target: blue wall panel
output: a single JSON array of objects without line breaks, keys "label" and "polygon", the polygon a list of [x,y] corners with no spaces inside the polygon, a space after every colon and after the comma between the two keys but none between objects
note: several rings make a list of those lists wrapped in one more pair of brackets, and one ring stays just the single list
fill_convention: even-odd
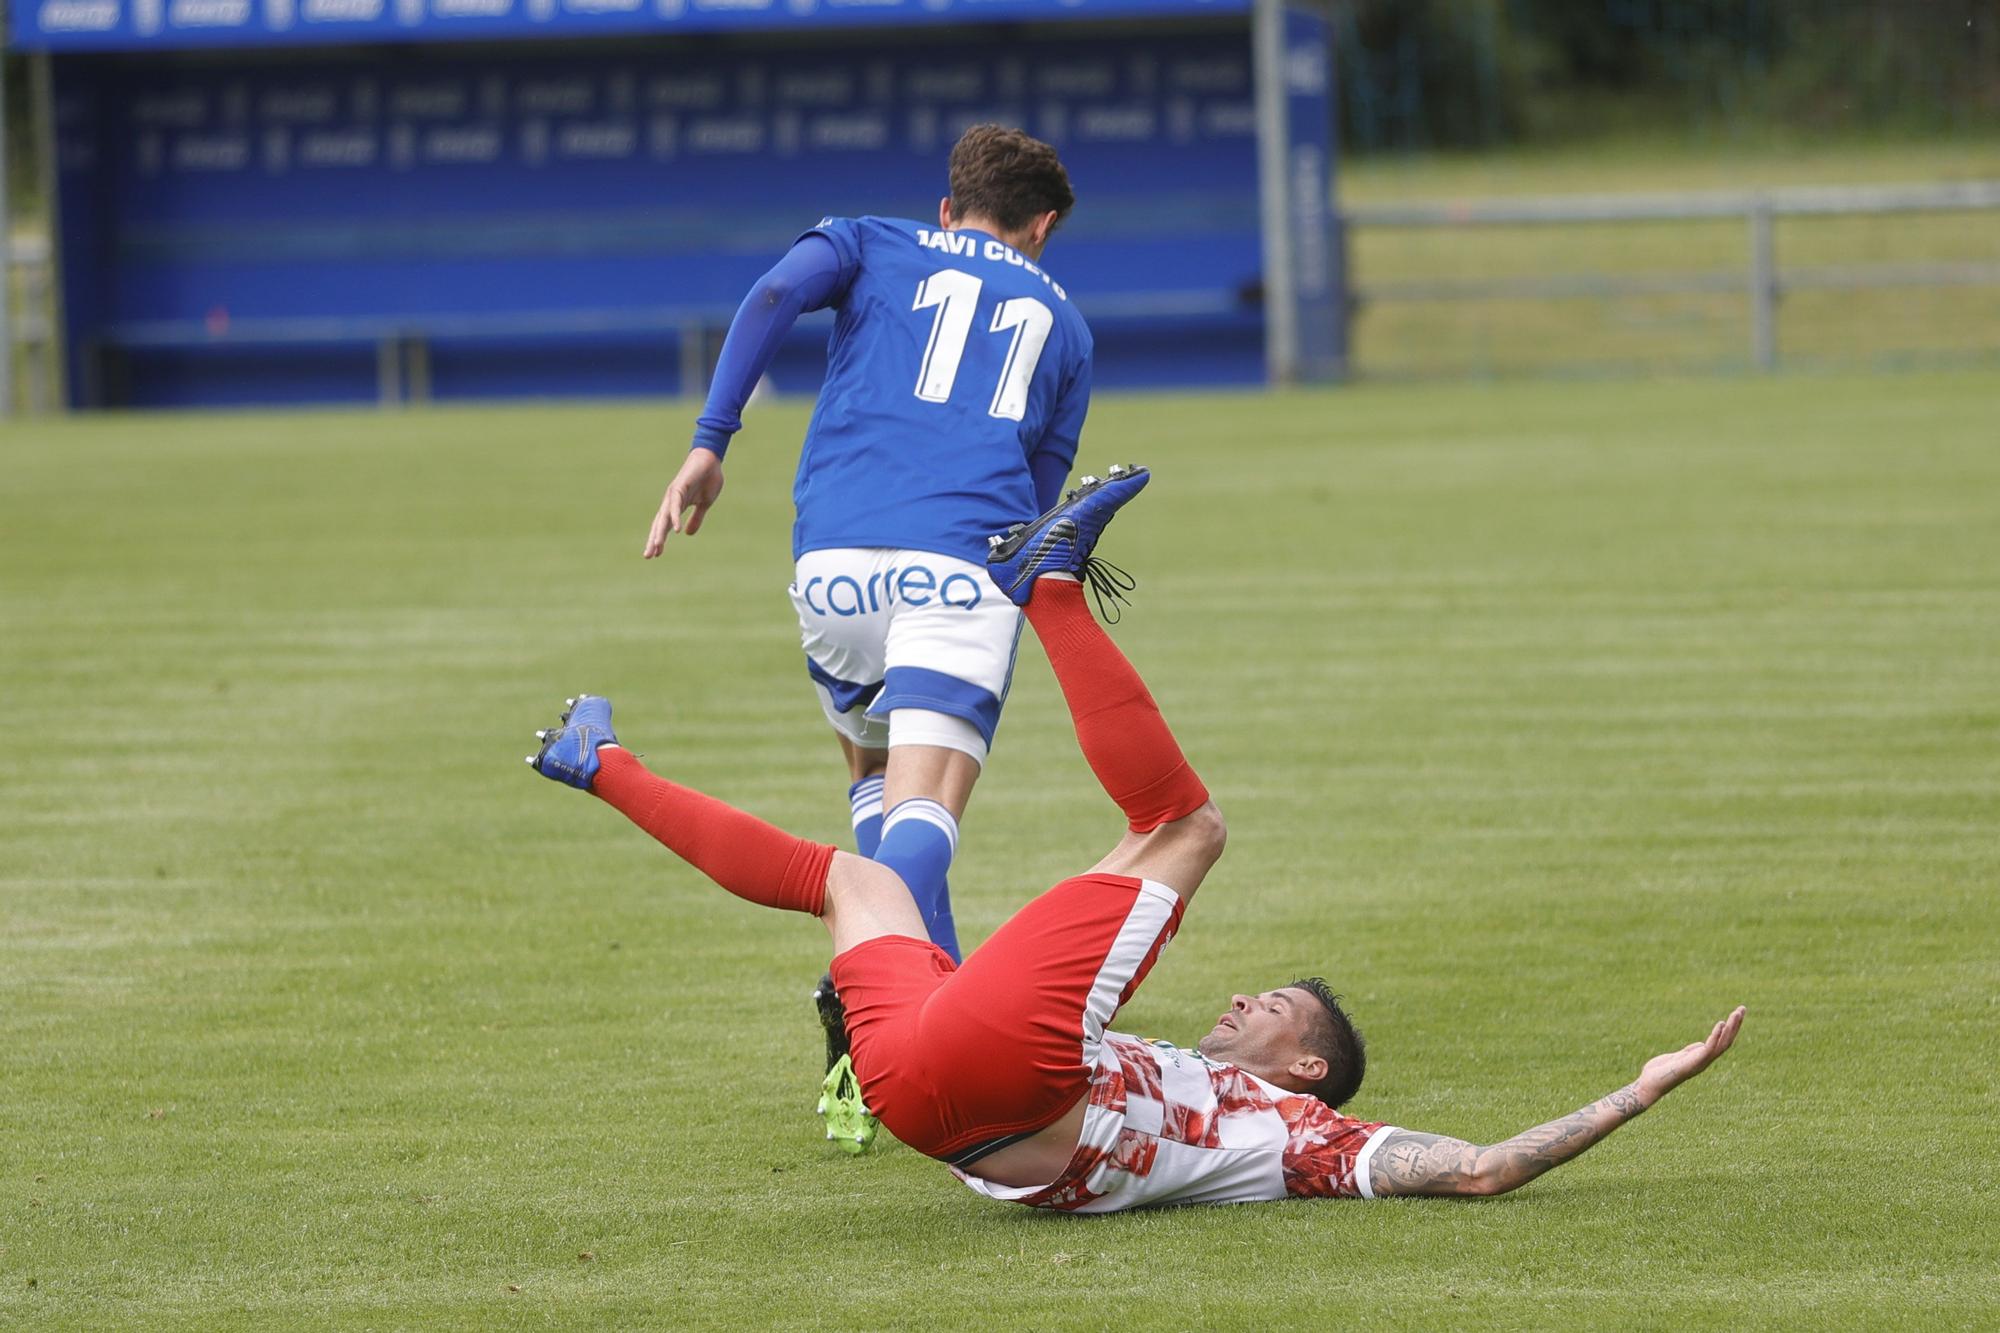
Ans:
[{"label": "blue wall panel", "polygon": [[197,346],[114,353],[103,358],[104,394],[111,400],[132,407],[165,408],[248,406],[274,403],[365,404],[376,400],[375,356],[372,349],[351,345],[297,345],[215,348]]},{"label": "blue wall panel", "polygon": [[[181,401],[189,391],[154,383],[189,371],[184,345],[204,346],[202,384],[214,388],[233,342],[285,337],[351,343],[355,396],[374,393],[373,341],[401,329],[431,337],[438,394],[656,392],[676,386],[678,328],[691,317],[724,324],[744,291],[802,229],[829,212],[935,217],[949,146],[965,125],[990,118],[1020,125],[1059,145],[1081,201],[1045,258],[1105,343],[1170,322],[1215,332],[1214,356],[1183,335],[1178,356],[1144,364],[1107,347],[1105,383],[1255,379],[1224,346],[1255,325],[1260,264],[1248,26],[1231,22],[1109,35],[1049,31],[999,44],[965,32],[881,40],[642,42],[552,48],[392,48],[327,56],[71,57],[58,61],[57,111],[67,307],[78,396],[89,398],[97,347],[123,348],[105,393],[133,402]],[[797,387],[825,334],[809,331],[780,367],[781,387]],[[268,378],[269,401],[322,396],[290,373]],[[594,329],[587,355],[558,351]]]}]

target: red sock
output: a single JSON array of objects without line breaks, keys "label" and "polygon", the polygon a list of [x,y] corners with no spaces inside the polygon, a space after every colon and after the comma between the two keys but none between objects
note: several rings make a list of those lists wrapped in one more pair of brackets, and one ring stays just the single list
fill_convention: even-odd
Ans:
[{"label": "red sock", "polygon": [[730,893],[761,905],[818,915],[823,911],[826,883],[835,848],[801,839],[718,800],[654,775],[628,750],[609,746],[598,751],[600,766],[592,791]]},{"label": "red sock", "polygon": [[1192,813],[1208,801],[1208,791],[1186,760],[1141,677],[1089,612],[1080,582],[1046,577],[1037,580],[1025,612],[1043,645],[1071,711],[1081,751],[1109,795],[1127,816],[1132,830],[1143,833]]}]

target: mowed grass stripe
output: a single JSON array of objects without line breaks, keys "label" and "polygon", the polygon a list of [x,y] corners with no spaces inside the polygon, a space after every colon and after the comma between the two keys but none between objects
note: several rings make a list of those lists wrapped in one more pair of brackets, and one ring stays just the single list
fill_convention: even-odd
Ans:
[{"label": "mowed grass stripe", "polygon": [[[1996,1310],[1995,1069],[2000,923],[2000,463],[1989,423],[2000,376],[1968,374],[1103,398],[1087,432],[1085,467],[1132,458],[1160,473],[1106,545],[1143,583],[1118,630],[1232,820],[1231,849],[1124,1025],[1189,1040],[1236,990],[1323,971],[1350,997],[1375,1056],[1358,1114],[1486,1140],[1570,1110],[1743,1000],[1753,1010],[1741,1051],[1610,1143],[1525,1192],[1490,1204],[1282,1205],[1078,1221],[985,1205],[905,1148],[850,1162],[813,1137],[817,931],[719,894],[590,800],[534,779],[519,762],[565,693],[611,693],[628,740],[658,766],[814,837],[845,841],[844,781],[800,669],[784,586],[798,403],[756,412],[710,529],[647,566],[637,551],[690,411],[686,405],[99,418],[9,426],[0,504],[0,715],[10,739],[0,778],[0,1321],[52,1327],[355,1327],[1239,1324],[1276,1310],[1390,1326],[1784,1322],[1979,1324]],[[1047,669],[1031,642],[953,874],[962,931],[976,941],[1035,890],[1095,859],[1119,824],[1081,762]]]}]

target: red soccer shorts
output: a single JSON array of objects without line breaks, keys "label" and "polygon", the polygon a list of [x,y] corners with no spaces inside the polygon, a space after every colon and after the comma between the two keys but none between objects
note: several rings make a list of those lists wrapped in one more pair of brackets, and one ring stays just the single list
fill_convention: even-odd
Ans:
[{"label": "red soccer shorts", "polygon": [[1087,1089],[1104,1029],[1146,975],[1178,925],[1185,905],[1165,885],[1123,876],[1092,874],[1064,880],[1024,907],[959,967],[930,942],[903,936],[878,937],[842,953],[832,962],[832,976],[844,1006],[854,1065],[867,1105],[900,1141],[941,1160],[1002,1137],[1036,1131],[1058,1120]]}]

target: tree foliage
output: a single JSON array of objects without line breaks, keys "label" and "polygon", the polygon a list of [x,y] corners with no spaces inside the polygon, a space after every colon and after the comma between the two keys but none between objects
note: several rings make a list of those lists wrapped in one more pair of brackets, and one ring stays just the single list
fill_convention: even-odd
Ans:
[{"label": "tree foliage", "polygon": [[1354,148],[1470,147],[1503,142],[1572,140],[1608,130],[1724,137],[1758,133],[1928,132],[2000,125],[2000,5],[1991,0],[1336,0],[1332,8],[1343,91],[1343,133]]}]

